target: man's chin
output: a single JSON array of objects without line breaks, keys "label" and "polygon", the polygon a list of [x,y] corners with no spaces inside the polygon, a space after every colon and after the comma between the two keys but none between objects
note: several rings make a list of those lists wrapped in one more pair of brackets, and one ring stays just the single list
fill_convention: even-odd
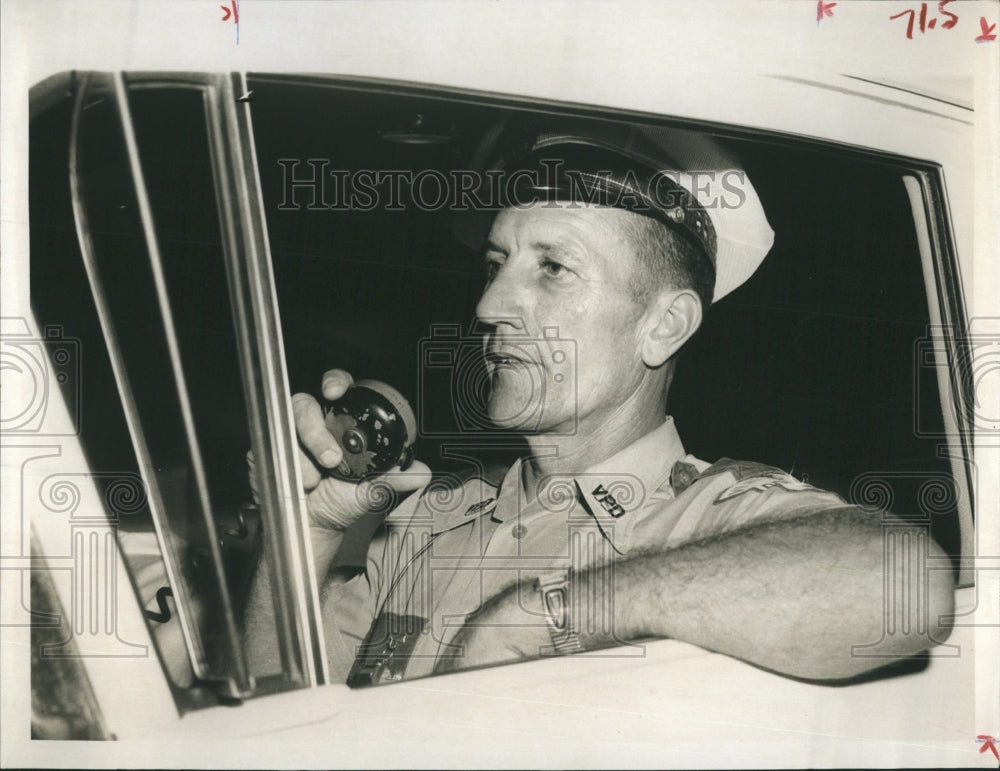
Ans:
[{"label": "man's chin", "polygon": [[542,434],[563,435],[576,433],[576,422],[574,418],[555,420],[559,413],[554,411],[551,413],[535,400],[523,400],[519,402],[490,399],[487,405],[487,415],[491,423],[498,429],[526,435],[535,435]]},{"label": "man's chin", "polygon": [[532,433],[538,430],[541,408],[538,404],[526,399],[519,400],[495,395],[491,395],[487,404],[487,415],[492,423],[499,429],[524,433]]}]

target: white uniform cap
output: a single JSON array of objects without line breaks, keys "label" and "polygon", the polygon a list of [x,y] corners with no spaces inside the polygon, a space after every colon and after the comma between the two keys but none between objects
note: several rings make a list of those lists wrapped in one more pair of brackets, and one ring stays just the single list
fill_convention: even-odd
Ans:
[{"label": "white uniform cap", "polygon": [[[738,159],[713,139],[703,134],[683,129],[639,126],[601,121],[564,121],[551,124],[515,146],[521,152],[544,157],[545,150],[574,145],[601,149],[636,162],[646,169],[656,171],[689,192],[708,216],[715,233],[701,234],[700,243],[715,263],[716,274],[713,301],[717,301],[745,282],[757,269],[773,244],[774,234],[768,222],[758,195]],[[498,146],[503,145],[503,128],[494,128],[477,150],[476,159],[485,166],[504,167],[510,163],[511,141],[506,142],[508,149],[497,157]],[[694,236],[694,226],[701,228],[699,207],[686,212],[676,209],[665,211],[661,205],[653,216]],[[625,186],[630,196],[634,193],[633,186]]]}]

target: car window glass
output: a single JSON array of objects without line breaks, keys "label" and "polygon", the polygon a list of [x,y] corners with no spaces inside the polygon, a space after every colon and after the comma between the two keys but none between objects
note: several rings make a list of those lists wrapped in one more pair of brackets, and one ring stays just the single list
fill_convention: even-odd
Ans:
[{"label": "car window glass", "polygon": [[[33,127],[39,149],[33,169],[33,195],[72,222],[74,202],[63,191],[76,190],[77,224],[87,246],[84,260],[73,229],[50,227],[43,216],[32,220],[39,237],[32,252],[32,301],[41,318],[72,319],[87,351],[82,410],[90,419],[81,434],[92,468],[144,476],[148,506],[116,521],[119,544],[181,711],[250,693],[239,644],[242,605],[259,541],[259,523],[247,479],[245,454],[250,445],[222,245],[202,89],[193,87],[131,89],[126,104],[148,207],[146,217],[139,196],[112,79],[96,74],[82,95],[68,156],[57,148],[72,116],[56,109],[51,125],[40,119]],[[65,166],[45,177],[43,156],[48,147]],[[155,232],[159,281],[145,239]],[[67,185],[66,166],[71,168],[72,185]]]}]

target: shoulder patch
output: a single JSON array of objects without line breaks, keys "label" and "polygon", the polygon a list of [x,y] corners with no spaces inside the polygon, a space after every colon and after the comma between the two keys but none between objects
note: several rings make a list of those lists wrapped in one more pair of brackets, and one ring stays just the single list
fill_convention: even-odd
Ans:
[{"label": "shoulder patch", "polygon": [[797,479],[790,474],[776,469],[771,469],[765,473],[741,479],[725,490],[715,499],[715,503],[720,503],[731,499],[750,491],[762,492],[773,487],[780,487],[787,491],[794,492],[818,489],[813,486]]},{"label": "shoulder patch", "polygon": [[787,473],[776,467],[755,462],[735,460],[728,458],[721,458],[699,475],[703,478],[731,471],[738,481],[761,476],[767,476],[774,473],[783,474]]},{"label": "shoulder patch", "polygon": [[[791,492],[819,489],[807,483],[799,480],[790,474],[776,467],[761,463],[722,458],[696,477],[702,479],[728,472],[735,476],[736,482],[716,496],[715,503],[720,503],[751,491],[762,492],[773,487],[780,487]],[[685,487],[690,484],[692,480],[683,486]]]},{"label": "shoulder patch", "polygon": [[675,463],[670,473],[669,482],[675,495],[679,495],[696,481],[718,475],[730,471],[738,481],[759,476],[765,476],[772,473],[784,473],[778,468],[759,463],[735,460],[728,458],[722,458],[713,464],[702,470],[685,460],[680,460]]}]

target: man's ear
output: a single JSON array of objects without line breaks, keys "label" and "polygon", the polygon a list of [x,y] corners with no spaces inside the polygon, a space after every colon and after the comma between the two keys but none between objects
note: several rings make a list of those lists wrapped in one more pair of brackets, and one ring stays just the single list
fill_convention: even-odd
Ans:
[{"label": "man's ear", "polygon": [[644,363],[651,368],[656,368],[668,361],[695,332],[699,328],[703,317],[701,303],[696,293],[690,289],[662,289],[651,298],[643,318],[641,352]]}]

